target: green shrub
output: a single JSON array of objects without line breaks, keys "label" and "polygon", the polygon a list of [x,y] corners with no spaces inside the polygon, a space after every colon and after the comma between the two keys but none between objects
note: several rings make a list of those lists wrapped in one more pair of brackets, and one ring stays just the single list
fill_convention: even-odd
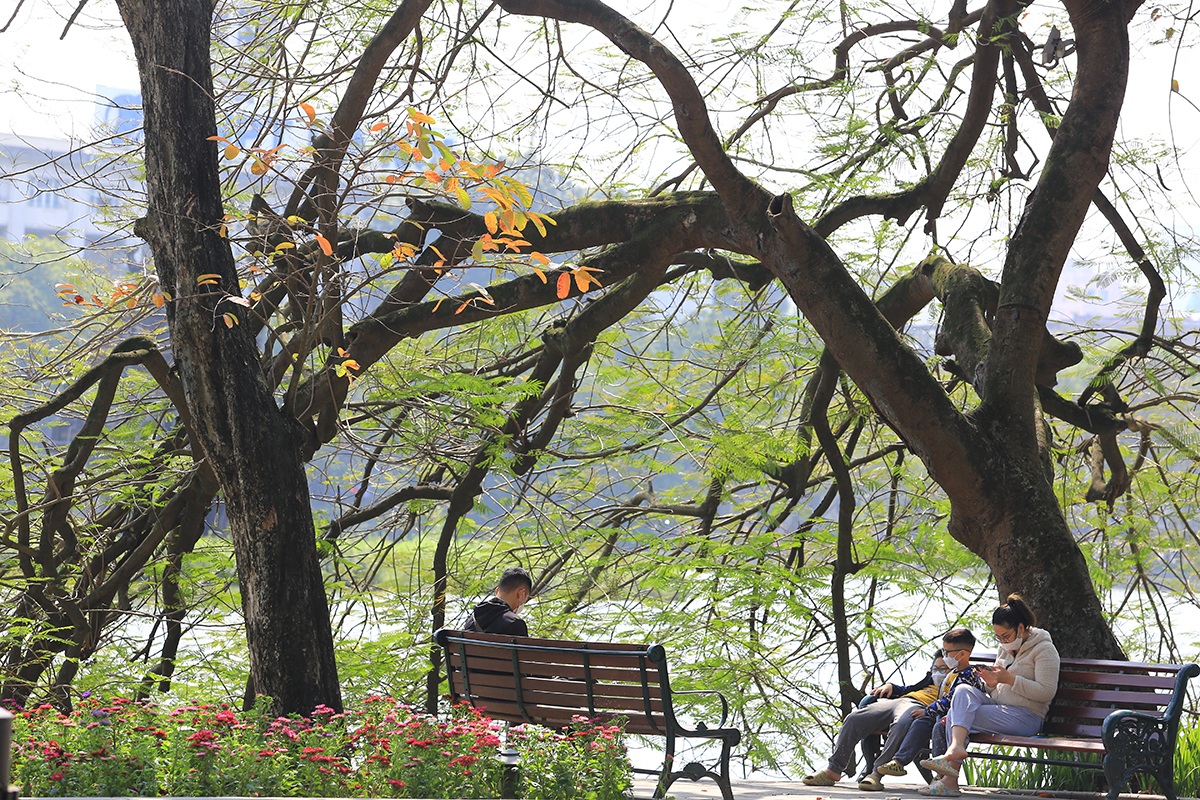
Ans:
[{"label": "green shrub", "polygon": [[504,735],[519,752],[522,776],[520,797],[544,800],[614,800],[627,796],[633,779],[620,727],[581,721],[564,733],[528,727],[509,730],[469,708],[458,708],[450,720],[437,720],[386,697],[372,696],[344,714],[319,706],[310,717],[270,717],[262,705],[247,714],[210,703],[166,709],[150,704],[85,697],[71,715],[64,715],[45,705],[17,713],[14,730],[13,781],[25,796],[258,796],[476,798],[500,798],[505,766],[496,756]]}]

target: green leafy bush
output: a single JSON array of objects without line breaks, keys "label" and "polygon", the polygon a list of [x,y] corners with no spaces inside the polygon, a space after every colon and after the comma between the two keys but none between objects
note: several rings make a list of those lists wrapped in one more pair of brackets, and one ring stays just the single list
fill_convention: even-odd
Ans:
[{"label": "green leafy bush", "polygon": [[467,707],[457,708],[449,721],[419,713],[389,697],[371,696],[344,714],[319,706],[310,717],[271,717],[262,705],[247,714],[211,703],[165,709],[152,704],[85,696],[73,713],[64,716],[47,705],[17,712],[14,734],[13,779],[25,796],[297,796],[431,798],[500,798],[505,767],[496,754],[503,741],[518,751],[521,766],[520,797],[550,800],[609,800],[628,796],[633,779],[620,727],[581,720],[564,733],[526,726],[509,730]]}]

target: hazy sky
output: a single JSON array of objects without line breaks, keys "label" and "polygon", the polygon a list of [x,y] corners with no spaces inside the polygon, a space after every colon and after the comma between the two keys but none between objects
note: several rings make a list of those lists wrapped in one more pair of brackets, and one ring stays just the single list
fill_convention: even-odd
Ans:
[{"label": "hazy sky", "polygon": [[[77,0],[27,0],[7,32],[0,34],[0,131],[26,136],[86,139],[96,118],[98,93],[115,94],[138,90],[138,81],[131,50],[113,0],[91,0],[64,40],[58,38]],[[1186,197],[1192,190],[1200,194],[1200,111],[1188,102],[1188,96],[1200,99],[1200,49],[1176,51],[1174,38],[1167,40],[1167,29],[1175,24],[1167,16],[1153,21],[1153,3],[1142,7],[1134,24],[1135,55],[1122,125],[1123,135],[1175,143],[1178,159],[1172,156],[1158,165],[1182,210],[1196,208]],[[703,21],[740,15],[743,4],[729,0],[678,0],[671,6],[672,33],[687,37],[687,26],[695,24],[694,35],[711,35]],[[646,25],[655,26],[666,0],[608,0],[614,6]],[[1056,2],[1034,5],[1028,19],[1022,19],[1022,28],[1037,42],[1048,32],[1049,23],[1038,9],[1060,9]],[[0,24],[6,22],[18,0],[0,0]],[[1195,219],[1178,219],[1177,226],[1194,227]],[[1172,75],[1179,83],[1180,94],[1171,94]]]},{"label": "hazy sky", "polygon": [[[137,74],[127,36],[116,24],[120,19],[111,0],[92,0],[63,41],[59,39],[67,17],[76,4],[75,0],[26,0],[23,8],[7,31],[0,35],[0,132],[59,138],[86,137],[95,117],[96,89],[101,86],[124,90],[137,90]],[[0,0],[0,25],[6,22],[17,0]]]}]

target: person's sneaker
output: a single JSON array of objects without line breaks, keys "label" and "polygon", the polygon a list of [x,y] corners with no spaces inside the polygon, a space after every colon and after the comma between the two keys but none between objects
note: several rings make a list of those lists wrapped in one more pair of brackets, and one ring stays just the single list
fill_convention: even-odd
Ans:
[{"label": "person's sneaker", "polygon": [[884,775],[893,776],[904,776],[906,773],[906,767],[894,759],[878,768],[878,772]]}]

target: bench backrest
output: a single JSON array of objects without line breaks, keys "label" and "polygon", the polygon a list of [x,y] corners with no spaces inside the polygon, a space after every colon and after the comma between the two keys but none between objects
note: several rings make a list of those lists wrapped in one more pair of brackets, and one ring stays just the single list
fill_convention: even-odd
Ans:
[{"label": "bench backrest", "polygon": [[[1042,735],[1078,738],[1101,738],[1101,724],[1113,710],[1122,709],[1162,715],[1172,701],[1180,673],[1187,665],[1138,663],[1134,662],[1062,658],[1058,689],[1042,729]],[[994,655],[971,655],[971,663],[990,664],[994,662]]]},{"label": "bench backrest", "polygon": [[493,719],[534,723],[554,728],[564,727],[581,718],[606,720],[621,716],[629,733],[665,735],[676,727],[672,713],[665,652],[661,646],[600,643],[485,634],[443,629],[438,631],[435,638],[444,651],[451,698],[482,709]]}]

